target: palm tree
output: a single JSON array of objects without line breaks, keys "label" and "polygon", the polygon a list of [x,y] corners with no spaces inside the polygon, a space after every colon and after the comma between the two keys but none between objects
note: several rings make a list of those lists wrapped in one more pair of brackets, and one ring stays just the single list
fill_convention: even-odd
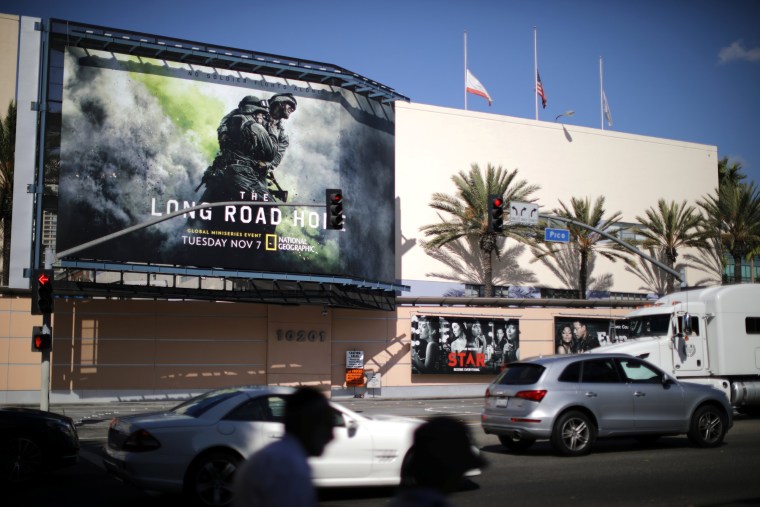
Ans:
[{"label": "palm tree", "polygon": [[[433,194],[430,206],[439,211],[440,223],[423,226],[421,230],[429,239],[425,244],[430,248],[438,248],[461,238],[468,238],[477,241],[482,261],[484,293],[487,298],[493,296],[493,254],[499,257],[501,253],[499,242],[499,238],[512,238],[521,242],[529,242],[535,233],[530,227],[505,225],[503,233],[488,232],[488,195],[501,195],[506,202],[517,201],[532,202],[531,195],[541,187],[530,185],[524,180],[516,180],[518,169],[510,172],[487,164],[485,179],[478,164],[472,164],[469,172],[461,171],[452,177],[457,193],[453,195],[438,192]],[[449,215],[447,220],[441,213]]]},{"label": "palm tree", "polygon": [[760,245],[760,190],[753,183],[747,184],[726,184],[721,186],[714,195],[708,195],[699,204],[706,213],[708,226],[718,235],[725,250],[734,260],[734,283],[741,283],[741,270],[742,260],[752,251]]},{"label": "palm tree", "polygon": [[697,248],[697,254],[687,253],[684,256],[684,260],[688,262],[690,266],[707,273],[705,277],[691,284],[695,286],[721,285],[726,264],[720,237],[707,230],[707,227],[702,226],[703,232],[706,236],[707,246]]},{"label": "palm tree", "polygon": [[747,253],[746,260],[748,261],[750,269],[750,282],[754,283],[758,282],[760,278],[757,273],[756,268],[755,260],[760,254],[760,245],[757,246]]},{"label": "palm tree", "polygon": [[729,161],[728,157],[722,157],[718,163],[718,167],[719,185],[730,184],[736,185],[741,183],[741,180],[745,179],[746,175],[741,172],[742,168],[742,164],[739,162],[734,162],[729,165]]},{"label": "palm tree", "polygon": [[[575,249],[579,260],[578,275],[579,299],[585,299],[589,280],[589,267],[592,256],[596,253],[613,262],[620,259],[630,264],[631,262],[626,253],[620,250],[617,244],[613,244],[603,236],[588,229],[572,224],[567,224],[572,238],[576,240]],[[589,198],[571,198],[570,208],[560,201],[561,208],[555,208],[552,212],[558,216],[591,226],[610,235],[614,235],[620,228],[619,223],[621,216],[621,212],[616,212],[609,217],[605,218],[604,197],[600,196],[592,206]],[[549,255],[554,256],[558,253],[556,249],[542,244],[534,252],[537,261]]]},{"label": "palm tree", "polygon": [[[680,205],[672,200],[669,204],[663,199],[659,199],[657,208],[650,208],[645,211],[646,219],[637,215],[636,220],[644,227],[636,232],[645,238],[641,244],[646,248],[660,251],[665,264],[673,270],[678,256],[678,249],[684,247],[703,247],[707,246],[704,234],[700,228],[703,218],[694,206],[687,205],[685,200]],[[667,279],[667,293],[672,293],[674,289],[675,276],[668,274]]]},{"label": "palm tree", "polygon": [[2,275],[0,279],[0,285],[8,286],[8,267],[10,259],[10,253],[13,189],[13,183],[15,152],[16,112],[16,103],[11,99],[5,118],[0,121],[0,235],[0,245],[2,245]]}]

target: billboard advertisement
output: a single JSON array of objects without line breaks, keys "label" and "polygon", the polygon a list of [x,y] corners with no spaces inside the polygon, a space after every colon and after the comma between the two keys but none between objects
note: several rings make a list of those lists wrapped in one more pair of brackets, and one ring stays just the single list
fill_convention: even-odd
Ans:
[{"label": "billboard advertisement", "polygon": [[598,347],[602,347],[627,340],[628,332],[628,325],[626,319],[612,319],[579,317],[575,318],[555,317],[554,323],[555,335],[555,353],[560,354],[571,354],[585,352]]},{"label": "billboard advertisement", "polygon": [[[193,211],[72,254],[68,259],[76,259],[356,277],[366,280],[394,281],[394,109],[338,87],[69,46],[64,53],[57,245],[59,253],[112,233],[204,203],[244,201],[244,205],[221,205]],[[326,228],[326,189],[341,189],[346,222],[342,231]]]},{"label": "billboard advertisement", "polygon": [[519,359],[519,319],[477,318],[454,316],[413,315],[411,324],[412,344],[412,373],[421,374],[459,374],[498,373],[503,365]]}]

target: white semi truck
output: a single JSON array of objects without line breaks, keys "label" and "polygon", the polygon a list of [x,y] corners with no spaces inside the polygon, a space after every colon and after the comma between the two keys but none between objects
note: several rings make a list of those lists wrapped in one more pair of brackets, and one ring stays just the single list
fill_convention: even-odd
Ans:
[{"label": "white semi truck", "polygon": [[644,358],[682,380],[708,384],[723,390],[738,411],[760,416],[760,284],[739,284],[679,292],[662,297],[651,306],[640,308],[627,315],[627,336],[617,343],[604,347],[604,352],[621,352]]}]

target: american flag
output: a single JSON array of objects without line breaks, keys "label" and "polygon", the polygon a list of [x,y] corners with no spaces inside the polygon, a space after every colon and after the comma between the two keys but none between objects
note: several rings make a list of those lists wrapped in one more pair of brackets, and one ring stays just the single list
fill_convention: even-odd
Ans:
[{"label": "american flag", "polygon": [[547,100],[544,92],[540,75],[537,70],[536,89],[536,93],[541,97],[542,101],[542,106],[544,109],[546,108]]}]

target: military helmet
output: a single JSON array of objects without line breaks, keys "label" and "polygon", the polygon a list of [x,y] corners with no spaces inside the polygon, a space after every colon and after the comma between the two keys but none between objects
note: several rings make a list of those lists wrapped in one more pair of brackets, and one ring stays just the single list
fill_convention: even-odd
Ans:
[{"label": "military helmet", "polygon": [[244,97],[239,103],[238,108],[239,112],[246,114],[254,114],[260,112],[268,115],[268,105],[266,100],[262,100],[256,96],[250,95]]},{"label": "military helmet", "polygon": [[283,103],[291,105],[293,111],[295,111],[297,106],[297,102],[293,94],[289,93],[284,93],[280,94],[276,94],[270,97],[269,102],[270,107],[278,103]]}]

